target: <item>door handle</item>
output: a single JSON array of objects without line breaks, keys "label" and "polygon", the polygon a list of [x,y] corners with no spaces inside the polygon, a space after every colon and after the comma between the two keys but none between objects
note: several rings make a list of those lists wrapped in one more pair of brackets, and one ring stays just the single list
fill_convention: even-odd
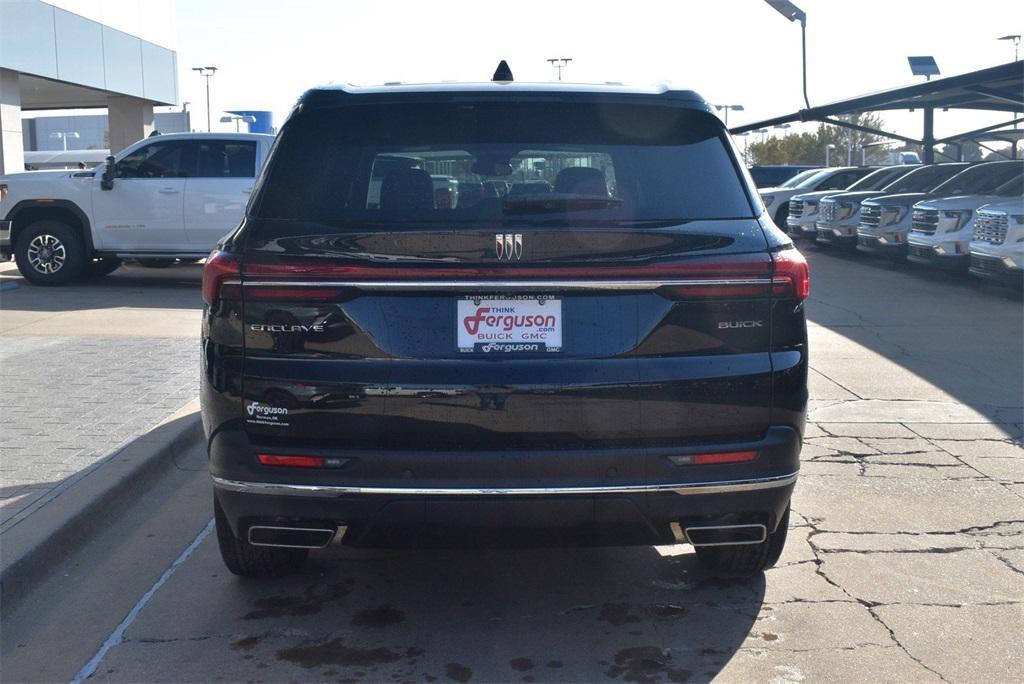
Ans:
[{"label": "door handle", "polygon": [[163,194],[177,194],[181,191],[179,189],[170,187],[159,188],[159,192]]}]

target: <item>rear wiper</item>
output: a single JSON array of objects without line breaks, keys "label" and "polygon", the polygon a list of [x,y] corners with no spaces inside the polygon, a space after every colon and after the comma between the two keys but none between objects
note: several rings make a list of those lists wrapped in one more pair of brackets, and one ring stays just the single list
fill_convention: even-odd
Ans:
[{"label": "rear wiper", "polygon": [[551,193],[526,194],[518,196],[505,198],[503,204],[503,212],[508,213],[542,213],[587,210],[621,206],[623,202],[621,198],[571,193]]}]

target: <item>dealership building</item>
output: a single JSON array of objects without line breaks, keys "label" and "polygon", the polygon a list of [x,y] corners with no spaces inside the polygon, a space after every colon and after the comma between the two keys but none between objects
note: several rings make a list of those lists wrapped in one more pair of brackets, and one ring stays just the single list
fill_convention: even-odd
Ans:
[{"label": "dealership building", "polygon": [[117,3],[49,0],[0,0],[0,174],[23,171],[27,121],[22,112],[45,110],[107,108],[106,139],[113,154],[154,131],[154,106],[177,104],[178,98],[175,11],[173,0],[123,0]]}]

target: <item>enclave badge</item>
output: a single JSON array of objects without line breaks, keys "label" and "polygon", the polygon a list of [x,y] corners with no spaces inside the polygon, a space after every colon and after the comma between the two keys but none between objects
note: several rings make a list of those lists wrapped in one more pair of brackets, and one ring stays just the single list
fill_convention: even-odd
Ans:
[{"label": "enclave badge", "polygon": [[520,260],[523,252],[523,239],[522,234],[495,234],[495,251],[496,257],[500,260],[507,260],[511,261],[513,257],[517,260]]}]

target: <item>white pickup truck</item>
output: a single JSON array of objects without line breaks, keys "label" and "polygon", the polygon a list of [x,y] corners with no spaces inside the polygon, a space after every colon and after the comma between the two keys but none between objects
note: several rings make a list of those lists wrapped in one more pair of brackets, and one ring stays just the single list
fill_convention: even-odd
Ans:
[{"label": "white pickup truck", "polygon": [[176,259],[203,259],[221,238],[239,224],[258,174],[271,148],[273,135],[233,133],[182,133],[155,136],[139,141],[95,169],[78,171],[37,171],[0,176],[0,258],[8,260],[13,253],[20,273],[30,282],[40,285],[65,285],[80,276],[100,276],[114,271],[124,259],[134,259],[145,265],[162,266]]}]

